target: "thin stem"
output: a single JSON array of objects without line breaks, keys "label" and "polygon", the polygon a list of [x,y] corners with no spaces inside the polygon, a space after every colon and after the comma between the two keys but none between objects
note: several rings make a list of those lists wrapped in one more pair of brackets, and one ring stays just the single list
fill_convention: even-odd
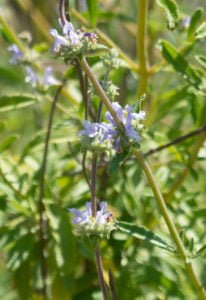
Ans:
[{"label": "thin stem", "polygon": [[120,130],[124,131],[124,127],[117,115],[115,111],[113,110],[112,105],[109,99],[99,82],[94,75],[92,70],[89,66],[84,56],[80,63],[82,67],[82,68],[85,72],[95,88],[102,101],[106,107],[113,117]]},{"label": "thin stem", "polygon": [[59,96],[64,85],[64,81],[63,84],[59,86],[54,97],[49,116],[48,124],[45,139],[43,156],[39,177],[39,194],[38,201],[39,223],[39,231],[40,253],[40,264],[42,283],[43,284],[42,291],[44,299],[47,299],[47,282],[46,284],[47,276],[47,264],[45,256],[46,243],[45,236],[46,227],[45,212],[45,207],[43,199],[44,198],[45,184],[45,176],[47,164],[48,151],[49,147],[49,142],[51,133],[51,129],[55,110],[57,101],[58,101]]},{"label": "thin stem", "polygon": [[169,213],[163,197],[160,190],[158,185],[153,175],[149,165],[145,160],[142,154],[137,149],[133,148],[133,152],[135,155],[138,161],[142,167],[146,175],[151,188],[152,188],[156,200],[159,208],[164,219],[167,225],[169,231],[174,241],[179,252],[180,257],[181,257],[184,262],[187,273],[191,280],[194,286],[197,290],[199,293],[200,299],[205,300],[206,298],[206,293],[200,282],[193,269],[193,267],[191,263],[188,259],[186,250],[181,240],[175,225]]},{"label": "thin stem", "polygon": [[87,152],[86,150],[83,154],[82,163],[82,167],[84,176],[87,183],[89,187],[89,188],[91,192],[91,186],[89,178],[87,173],[86,166],[86,160]]},{"label": "thin stem", "polygon": [[138,18],[137,29],[137,52],[139,64],[139,83],[138,87],[137,94],[138,97],[146,93],[147,92],[148,74],[147,50],[146,49],[146,39],[147,19],[147,13],[148,1],[146,0],[138,0],[137,11]]},{"label": "thin stem", "polygon": [[103,275],[103,271],[101,255],[100,253],[99,246],[97,245],[95,250],[96,262],[97,269],[99,282],[100,284],[103,295],[103,299],[105,300],[109,300],[109,297],[107,287],[106,287]]},{"label": "thin stem", "polygon": [[145,153],[144,152],[144,157],[148,156],[155,153],[163,150],[169,147],[180,143],[186,140],[202,133],[205,131],[206,131],[206,125],[205,125],[200,128],[189,133],[179,137],[166,144],[156,148],[152,149]]},{"label": "thin stem", "polygon": [[91,195],[92,211],[92,216],[95,217],[96,217],[97,206],[96,191],[96,185],[97,169],[97,154],[95,153],[93,153],[92,158],[92,172],[91,189]]},{"label": "thin stem", "polygon": [[183,170],[176,179],[169,191],[165,196],[166,202],[170,202],[170,201],[174,195],[177,190],[181,185],[184,181],[196,160],[198,154],[206,138],[206,132],[203,132],[203,133],[199,138],[194,148],[194,150],[191,156],[190,157],[186,167]]},{"label": "thin stem", "polygon": [[111,270],[109,270],[109,283],[111,291],[112,299],[113,300],[118,300],[118,299],[115,286],[114,277]]}]

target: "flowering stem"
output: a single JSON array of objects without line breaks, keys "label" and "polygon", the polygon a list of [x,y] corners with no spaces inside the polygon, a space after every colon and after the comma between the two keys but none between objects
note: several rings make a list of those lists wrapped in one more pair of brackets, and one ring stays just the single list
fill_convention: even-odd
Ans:
[{"label": "flowering stem", "polygon": [[[102,42],[106,45],[111,48],[115,48],[118,52],[120,57],[127,63],[131,70],[132,70],[138,73],[139,69],[138,65],[134,63],[134,62],[123,50],[119,48],[117,44],[116,44],[105,34],[99,29],[95,27],[94,31],[98,36]],[[71,14],[73,14],[77,20],[81,22],[84,26],[89,27],[89,23],[86,18],[83,17],[76,9],[72,8],[71,9]]]},{"label": "flowering stem", "polygon": [[187,273],[191,280],[194,286],[197,290],[199,293],[200,299],[205,300],[206,298],[206,293],[199,280],[195,273],[192,265],[187,256],[187,253],[185,248],[181,240],[175,225],[169,213],[163,197],[160,190],[158,185],[152,173],[151,169],[149,165],[145,160],[141,152],[134,148],[133,147],[133,152],[144,171],[155,196],[158,206],[164,219],[166,223],[170,233],[174,241],[179,252],[180,257],[181,257],[184,262]]},{"label": "flowering stem", "polygon": [[147,67],[148,69],[147,63],[146,40],[146,35],[147,15],[147,11],[148,1],[146,0],[138,0],[137,11],[138,16],[137,39],[137,50],[139,65],[139,73],[140,79],[137,92],[137,96],[139,97],[144,94],[145,94],[147,90],[148,76],[148,72]]},{"label": "flowering stem", "polygon": [[[179,252],[180,256],[184,262],[187,272],[194,286],[199,293],[201,300],[206,300],[206,293],[194,271],[193,267],[187,256],[186,250],[179,236],[178,232],[174,223],[168,212],[165,202],[158,185],[153,175],[149,165],[145,160],[142,154],[137,149],[133,148],[133,152],[143,169],[147,177],[156,199],[159,208],[163,216],[168,228],[171,235],[174,241]],[[90,68],[87,63],[85,59],[81,60],[81,65],[88,77],[91,81],[95,88],[98,94],[107,108],[115,119],[117,125],[122,131],[122,125],[124,131],[124,126],[116,115],[112,108],[111,103],[98,81]]]},{"label": "flowering stem", "polygon": [[96,78],[92,70],[88,64],[85,57],[84,56],[80,62],[82,68],[85,72],[95,88],[102,101],[108,110],[111,114],[120,130],[124,132],[124,127],[117,115],[113,109],[111,103],[109,99],[99,82]]},{"label": "flowering stem", "polygon": [[45,207],[43,199],[44,198],[45,182],[45,175],[46,171],[47,161],[49,146],[49,142],[51,133],[51,129],[55,110],[58,99],[64,85],[64,81],[59,87],[57,90],[53,100],[50,112],[49,117],[48,125],[45,140],[44,149],[42,163],[40,170],[39,189],[38,205],[39,219],[39,232],[40,254],[40,266],[42,282],[43,285],[42,290],[43,295],[44,299],[47,299],[47,285],[46,281],[47,277],[47,264],[45,256],[45,250],[46,246],[45,235],[46,226],[45,213]]}]

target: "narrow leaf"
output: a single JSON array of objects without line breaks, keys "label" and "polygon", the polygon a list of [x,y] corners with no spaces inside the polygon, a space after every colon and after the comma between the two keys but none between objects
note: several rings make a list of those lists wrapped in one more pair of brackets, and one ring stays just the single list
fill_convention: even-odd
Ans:
[{"label": "narrow leaf", "polygon": [[110,175],[117,171],[117,170],[123,162],[127,156],[128,155],[128,151],[123,151],[125,152],[118,153],[113,157],[109,163],[108,170],[108,172]]},{"label": "narrow leaf", "polygon": [[10,137],[4,140],[0,145],[0,153],[6,150],[11,147],[13,143],[17,140],[18,137],[16,136],[10,136]]},{"label": "narrow leaf", "polygon": [[161,49],[163,56],[168,63],[171,64],[176,71],[183,75],[183,78],[198,89],[202,82],[201,78],[200,77],[195,70],[190,65],[183,55],[178,52],[173,46],[166,41],[162,41],[160,42],[162,49]]},{"label": "narrow leaf", "polygon": [[195,57],[198,62],[202,67],[206,68],[206,56],[200,56],[199,55],[195,56]]},{"label": "narrow leaf", "polygon": [[191,18],[190,24],[188,29],[187,38],[190,39],[194,37],[195,33],[195,31],[198,25],[201,20],[203,14],[203,10],[200,8],[198,8],[194,13]]},{"label": "narrow leaf", "polygon": [[97,8],[98,0],[87,0],[87,5],[90,18],[90,23],[92,27],[95,27],[96,26],[97,18],[98,11]]},{"label": "narrow leaf", "polygon": [[206,37],[206,22],[203,22],[197,29],[195,33],[195,37],[198,41],[198,39],[202,39]]},{"label": "narrow leaf", "polygon": [[38,102],[39,99],[38,98],[33,96],[34,95],[26,94],[21,95],[17,94],[19,95],[7,95],[0,97],[0,112],[4,111],[8,111],[18,109],[29,106],[37,102]]},{"label": "narrow leaf", "polygon": [[143,227],[135,225],[130,223],[124,222],[117,222],[116,224],[116,228],[132,237],[147,241],[153,245],[158,246],[156,247],[162,248],[169,251],[174,253],[175,251],[175,249],[166,242],[162,237],[147,229]]},{"label": "narrow leaf", "polygon": [[167,17],[168,24],[168,28],[171,30],[175,29],[179,20],[179,11],[178,6],[176,2],[177,1],[171,0],[157,0],[157,4],[165,10]]}]

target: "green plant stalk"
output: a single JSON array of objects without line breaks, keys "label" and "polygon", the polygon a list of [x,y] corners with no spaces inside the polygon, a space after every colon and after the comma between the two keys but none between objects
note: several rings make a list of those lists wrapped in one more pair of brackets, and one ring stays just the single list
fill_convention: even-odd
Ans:
[{"label": "green plant stalk", "polygon": [[137,24],[137,55],[139,63],[139,83],[137,91],[137,96],[139,97],[147,92],[148,74],[148,63],[147,58],[146,39],[147,19],[147,13],[148,1],[146,0],[137,0],[137,19],[138,17]]},{"label": "green plant stalk", "polygon": [[[179,252],[180,256],[184,262],[187,273],[198,292],[201,300],[206,300],[206,293],[194,271],[193,267],[187,256],[186,250],[179,236],[178,232],[172,219],[169,214],[167,207],[158,185],[153,175],[149,165],[145,160],[142,154],[137,149],[133,148],[132,150],[143,169],[146,175],[155,197],[159,208],[163,216],[171,235],[174,241]],[[115,122],[118,118],[117,126],[122,130],[124,130],[124,127],[116,114],[113,110],[111,103],[105,92],[102,88],[84,57],[83,60],[80,62],[83,69],[92,83],[96,90],[96,91],[102,100],[104,104],[112,115],[114,117],[115,115]]]},{"label": "green plant stalk", "polygon": [[146,161],[141,153],[141,152],[134,148],[133,147],[133,152],[135,155],[138,161],[142,167],[147,177],[149,184],[152,189],[156,199],[157,203],[162,215],[163,216],[168,228],[170,233],[179,252],[180,257],[181,257],[184,262],[186,271],[192,282],[194,286],[197,290],[199,293],[200,299],[205,300],[206,298],[206,293],[199,280],[195,273],[192,265],[188,257],[187,258],[187,253],[185,248],[181,240],[175,225],[169,213],[163,197],[155,178],[154,177],[152,173],[151,169],[149,165]]},{"label": "green plant stalk", "polygon": [[[137,73],[139,72],[139,67],[124,51],[118,47],[118,45],[113,42],[110,38],[99,29],[95,27],[94,31],[98,36],[102,42],[106,45],[111,48],[115,48],[118,52],[120,57],[128,64],[129,68]],[[84,26],[89,27],[89,23],[76,9],[72,8],[71,9],[71,14],[73,14],[77,19],[77,20],[81,22]]]},{"label": "green plant stalk", "polygon": [[120,130],[124,132],[124,127],[114,110],[113,111],[112,105],[108,97],[100,84],[93,73],[92,69],[89,66],[87,62],[85,57],[84,56],[80,62],[82,68],[92,83],[95,88],[98,95],[99,95],[107,109],[109,110]]}]

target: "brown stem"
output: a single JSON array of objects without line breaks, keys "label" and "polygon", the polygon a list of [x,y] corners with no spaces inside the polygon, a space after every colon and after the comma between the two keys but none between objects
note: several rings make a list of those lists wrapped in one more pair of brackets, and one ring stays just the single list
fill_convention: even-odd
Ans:
[{"label": "brown stem", "polygon": [[202,127],[187,134],[179,137],[168,143],[159,147],[152,149],[145,153],[144,154],[145,157],[155,153],[163,150],[169,147],[180,143],[188,139],[200,134],[205,131],[206,131],[206,125],[202,126]]},{"label": "brown stem", "polygon": [[99,248],[99,246],[97,245],[95,250],[96,262],[97,269],[99,282],[100,284],[103,295],[103,299],[105,300],[109,300],[108,290],[107,289],[104,279],[103,274],[103,270],[101,256]]},{"label": "brown stem", "polygon": [[115,287],[114,277],[111,270],[109,270],[109,283],[111,291],[112,296],[112,300],[118,300],[118,299]]},{"label": "brown stem", "polygon": [[39,193],[38,202],[39,224],[39,231],[40,253],[40,266],[42,282],[43,288],[42,286],[42,291],[44,299],[47,299],[47,282],[46,284],[47,276],[47,264],[45,256],[46,243],[45,236],[46,228],[45,211],[45,207],[43,199],[44,198],[45,182],[45,177],[47,162],[48,153],[50,136],[51,134],[51,129],[55,110],[58,99],[62,89],[63,89],[64,83],[64,81],[58,88],[55,94],[52,104],[49,116],[49,119],[45,139],[43,156],[39,177]]}]

